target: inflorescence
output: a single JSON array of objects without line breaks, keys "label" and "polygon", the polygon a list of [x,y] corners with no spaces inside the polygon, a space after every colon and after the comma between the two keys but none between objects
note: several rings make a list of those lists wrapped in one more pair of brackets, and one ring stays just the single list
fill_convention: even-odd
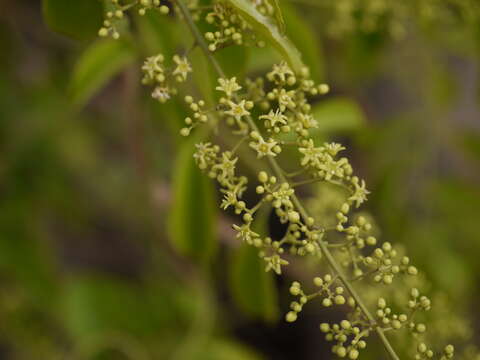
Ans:
[{"label": "inflorescence", "polygon": [[[328,263],[330,270],[313,278],[313,290],[297,281],[291,284],[290,293],[295,299],[285,317],[287,322],[295,322],[307,303],[316,301],[323,307],[339,306],[346,312],[347,318],[335,324],[321,323],[319,329],[332,344],[331,351],[340,358],[357,359],[367,345],[368,337],[375,332],[382,336],[386,332],[404,329],[413,336],[417,344],[414,355],[417,360],[436,358],[441,360],[452,359],[454,351],[452,344],[447,346],[437,355],[421,340],[427,330],[426,324],[416,320],[416,314],[431,310],[431,300],[414,287],[410,288],[407,303],[401,308],[390,306],[384,296],[364,305],[352,285],[365,283],[388,288],[398,280],[415,277],[419,272],[409,259],[389,242],[379,243],[370,220],[356,211],[366,201],[369,193],[365,181],[356,174],[348,158],[341,155],[346,147],[331,141],[318,145],[313,136],[318,124],[312,113],[311,99],[324,95],[330,91],[328,85],[315,83],[310,77],[308,67],[295,73],[286,62],[273,66],[271,71],[260,77],[241,81],[235,77],[227,78],[221,73],[215,90],[219,93],[217,104],[208,107],[206,101],[187,95],[183,98],[191,113],[184,120],[185,125],[180,132],[182,136],[189,136],[196,127],[205,126],[230,132],[239,138],[237,144],[231,147],[215,144],[213,139],[196,144],[194,158],[199,168],[218,183],[223,197],[220,205],[223,210],[231,209],[241,220],[232,226],[239,240],[258,249],[258,253],[265,265],[265,270],[280,274],[294,257],[311,257]],[[203,19],[215,29],[196,41],[204,43],[210,53],[231,45],[266,45],[242,16],[225,1],[215,1],[212,6],[200,7],[193,0],[186,7],[194,13],[193,19]],[[186,55],[174,55],[168,67],[162,54],[148,57],[142,67],[144,76],[142,82],[152,87],[152,98],[164,103],[177,94],[179,85],[187,80],[192,68]],[[308,214],[296,194],[300,186],[315,183],[329,184],[343,190],[347,195],[337,206],[333,223],[327,227]],[[153,10],[167,15],[171,9],[160,0],[141,0],[124,4],[117,0],[110,0],[113,10],[109,11],[99,35],[119,37],[115,24],[128,8],[136,8],[140,15]],[[285,234],[279,240],[254,231],[252,226],[258,212],[262,208],[272,209],[279,222],[286,225]],[[266,159],[271,167],[258,172],[254,180],[238,173],[240,146],[251,150],[260,161]],[[296,152],[296,171],[288,173],[280,167],[280,155],[286,150]],[[274,18],[276,10],[269,0],[253,1],[260,14]],[[250,205],[243,197],[250,183],[258,199]],[[192,16],[184,11],[177,11],[182,16]],[[390,350],[392,357],[397,358],[394,351]]]}]

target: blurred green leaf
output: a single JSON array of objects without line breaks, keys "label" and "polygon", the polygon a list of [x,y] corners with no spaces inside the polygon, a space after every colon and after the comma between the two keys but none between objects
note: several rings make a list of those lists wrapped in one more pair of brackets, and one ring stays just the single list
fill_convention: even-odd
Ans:
[{"label": "blurred green leaf", "polygon": [[166,58],[170,58],[178,51],[178,44],[184,40],[185,34],[181,32],[181,24],[164,15],[157,11],[147,11],[146,15],[136,17],[136,24],[138,24],[139,35],[138,40],[142,42],[143,46],[147,51],[149,55],[156,54],[161,52]]},{"label": "blurred green leaf", "polygon": [[263,358],[251,350],[239,344],[226,340],[217,339],[207,344],[207,351],[204,351],[198,360],[260,360]]},{"label": "blurred green leaf", "polygon": [[246,0],[228,0],[228,1],[259,34],[263,35],[268,42],[277,49],[277,50],[289,64],[295,72],[299,72],[303,66],[300,53],[291,41],[281,33],[277,25],[269,18],[263,15],[258,11],[257,11],[253,2]]},{"label": "blurred green leaf", "polygon": [[366,122],[365,116],[359,105],[354,101],[350,99],[341,97],[337,97],[322,101],[313,106],[312,112],[314,117],[318,122],[318,127],[314,132],[326,133],[346,132],[356,130],[363,126]]},{"label": "blurred green leaf", "polygon": [[216,203],[212,184],[208,177],[201,173],[194,161],[193,156],[194,148],[191,142],[185,144],[175,163],[175,169],[173,175],[173,198],[171,212],[169,220],[169,228],[170,234],[169,238],[174,248],[180,253],[190,257],[201,263],[207,262],[212,257],[217,246],[215,223],[215,215]]},{"label": "blurred green leaf", "polygon": [[221,50],[216,53],[216,57],[225,73],[227,77],[231,77],[236,76],[237,78],[242,77],[245,75],[247,68],[247,63],[249,55],[249,49],[244,46],[232,46]]},{"label": "blurred green leaf", "polygon": [[70,94],[73,101],[76,105],[82,106],[114,76],[134,60],[134,50],[130,44],[122,40],[102,40],[93,44],[84,52],[75,66],[70,86]]},{"label": "blurred green leaf", "polygon": [[322,80],[324,77],[324,63],[322,54],[322,50],[320,46],[321,42],[319,40],[318,35],[313,32],[313,29],[298,12],[295,7],[291,5],[286,1],[282,1],[281,7],[286,25],[287,23],[286,33],[301,53],[304,61],[311,71],[312,78],[318,81]]},{"label": "blurred green leaf", "polygon": [[[274,321],[278,314],[278,304],[277,293],[275,289],[274,277],[271,272],[266,272],[264,262],[258,255],[258,249],[243,243],[238,249],[233,250],[230,271],[230,286],[233,299],[239,308],[247,314],[253,317],[261,318],[268,321]],[[262,234],[267,234],[268,219],[270,213],[270,209],[266,209],[258,213],[253,228],[255,232]]]},{"label": "blurred green leaf", "polygon": [[96,36],[98,31],[102,24],[103,18],[103,6],[101,1],[97,0],[75,0],[71,1],[59,0],[43,0],[43,14],[45,21],[50,28],[55,31],[78,40],[85,40],[90,39]]},{"label": "blurred green leaf", "polygon": [[97,276],[77,276],[69,278],[64,287],[63,305],[64,317],[67,328],[74,337],[83,344],[94,341],[95,337],[105,333],[114,332],[142,333],[150,324],[151,320],[137,288],[132,285],[117,279]]}]

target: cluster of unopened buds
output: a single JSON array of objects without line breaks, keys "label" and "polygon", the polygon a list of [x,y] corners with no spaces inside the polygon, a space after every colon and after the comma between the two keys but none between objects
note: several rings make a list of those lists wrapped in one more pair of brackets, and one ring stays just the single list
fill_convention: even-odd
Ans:
[{"label": "cluster of unopened buds", "polygon": [[[258,39],[248,22],[244,20],[242,16],[237,13],[228,2],[223,1],[219,1],[214,3],[210,11],[205,17],[206,22],[212,25],[215,30],[206,32],[204,36],[209,44],[208,49],[213,52],[233,44],[237,45],[252,44],[261,47],[265,46],[265,42]],[[253,2],[257,8],[262,10],[264,13],[273,14],[274,8],[270,5],[268,1],[261,0]]]},{"label": "cluster of unopened buds", "polygon": [[133,8],[138,8],[138,15],[145,15],[148,10],[156,10],[163,14],[168,14],[170,10],[165,1],[157,0],[135,0],[130,2],[119,0],[109,0],[109,4],[107,6],[108,10],[105,14],[105,18],[103,22],[103,26],[99,29],[98,36],[105,37],[110,36],[115,39],[120,39],[120,33],[118,30],[117,23],[124,18],[127,11]]},{"label": "cluster of unopened buds", "polygon": [[299,297],[299,301],[293,301],[290,305],[291,311],[286,314],[285,319],[289,322],[294,322],[297,318],[298,313],[302,310],[303,306],[309,301],[320,296],[322,298],[321,303],[324,307],[329,307],[333,305],[342,305],[347,304],[351,307],[355,307],[356,302],[353,297],[349,296],[346,299],[345,295],[346,291],[341,285],[334,285],[338,283],[338,279],[327,273],[324,277],[315,277],[313,280],[314,286],[320,289],[310,294],[306,294],[303,290],[301,285],[298,281],[293,282],[290,288],[290,294]]}]

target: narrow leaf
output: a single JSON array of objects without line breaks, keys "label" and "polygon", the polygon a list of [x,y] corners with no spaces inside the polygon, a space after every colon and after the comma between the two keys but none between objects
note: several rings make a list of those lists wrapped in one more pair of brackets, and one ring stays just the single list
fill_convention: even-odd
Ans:
[{"label": "narrow leaf", "polygon": [[83,105],[115,75],[134,60],[134,52],[132,47],[127,42],[119,40],[101,40],[90,46],[83,54],[75,66],[70,86],[70,94],[74,103],[78,105]]},{"label": "narrow leaf", "polygon": [[[239,248],[233,251],[230,272],[230,286],[233,299],[238,307],[247,314],[255,318],[260,318],[269,321],[274,321],[278,314],[278,302],[272,272],[266,272],[264,262],[258,255],[258,249],[246,244],[242,244]],[[263,234],[267,233],[268,218],[270,213],[270,208],[268,211],[264,211],[257,214],[257,218],[254,224],[254,230],[258,233]]]},{"label": "narrow leaf", "polygon": [[215,216],[216,203],[212,184],[208,177],[199,170],[194,161],[193,156],[194,148],[192,143],[187,143],[182,150],[176,162],[173,180],[173,199],[171,213],[169,221],[170,240],[173,246],[180,254],[188,256],[200,263],[208,262],[216,249]]}]

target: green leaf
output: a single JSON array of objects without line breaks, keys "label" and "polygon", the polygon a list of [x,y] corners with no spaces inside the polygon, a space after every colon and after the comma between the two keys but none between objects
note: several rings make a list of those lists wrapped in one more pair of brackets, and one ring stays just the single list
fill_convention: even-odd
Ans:
[{"label": "green leaf", "polygon": [[226,360],[224,359],[233,360],[259,360],[263,358],[248,348],[240,344],[227,340],[220,339],[216,339],[207,345],[207,350],[202,352],[198,360]]},{"label": "green leaf", "polygon": [[44,19],[48,26],[54,31],[60,33],[78,40],[85,40],[90,39],[96,36],[98,31],[102,24],[103,18],[103,6],[101,0],[75,0],[71,1],[61,0],[43,0],[43,13]]},{"label": "green leaf", "polygon": [[98,337],[112,332],[141,335],[154,332],[158,330],[155,317],[153,316],[143,293],[143,289],[130,283],[116,278],[96,275],[98,276],[70,276],[65,283],[63,295],[61,299],[62,307],[62,318],[66,328],[69,332],[80,344],[85,345],[96,341]]},{"label": "green leaf", "polygon": [[[242,244],[239,248],[233,250],[230,272],[230,289],[233,299],[239,308],[247,314],[255,318],[260,318],[269,321],[274,321],[278,315],[278,302],[273,273],[265,271],[265,265],[262,259],[258,255],[258,249],[246,244]],[[254,231],[261,234],[266,234],[270,209],[257,213],[257,218],[253,226]]]},{"label": "green leaf", "polygon": [[178,51],[178,44],[185,41],[185,34],[182,30],[181,24],[173,19],[164,15],[157,11],[148,11],[145,15],[136,17],[135,23],[137,24],[139,33],[140,35],[138,40],[141,41],[143,46],[150,55],[154,54],[161,53],[167,58],[172,58]]},{"label": "green leaf", "polygon": [[302,55],[304,61],[311,71],[312,78],[318,81],[322,80],[324,77],[324,69],[323,52],[320,46],[321,42],[308,22],[299,14],[297,10],[286,1],[282,1],[281,6],[286,25],[286,34],[298,48]]},{"label": "green leaf", "polygon": [[244,46],[232,46],[223,49],[217,52],[215,56],[219,62],[227,77],[231,77],[235,76],[241,79],[245,74],[247,69],[247,65],[249,54],[248,48]]},{"label": "green leaf", "polygon": [[135,57],[133,48],[130,44],[122,40],[109,40],[99,41],[91,45],[83,54],[75,66],[70,86],[70,94],[73,101],[76,105],[82,106],[115,75],[133,61]]},{"label": "green leaf", "polygon": [[208,177],[200,171],[194,161],[193,156],[194,150],[193,141],[185,144],[176,162],[173,178],[174,182],[173,187],[173,197],[171,213],[169,220],[170,241],[175,249],[181,254],[192,258],[200,263],[206,263],[212,256],[217,247],[215,225],[216,202],[212,184]]},{"label": "green leaf", "polygon": [[300,53],[291,41],[285,36],[281,32],[276,23],[256,10],[254,3],[248,0],[227,0],[229,4],[233,6],[254,29],[258,33],[262,35],[271,45],[273,45],[282,56],[289,64],[294,71],[298,73],[304,65],[303,64]]},{"label": "green leaf", "polygon": [[350,99],[342,97],[335,97],[318,103],[313,107],[312,112],[314,117],[318,123],[318,127],[314,132],[321,133],[328,133],[347,132],[356,130],[362,127],[366,122],[365,116],[362,109],[360,107],[356,102]]}]

